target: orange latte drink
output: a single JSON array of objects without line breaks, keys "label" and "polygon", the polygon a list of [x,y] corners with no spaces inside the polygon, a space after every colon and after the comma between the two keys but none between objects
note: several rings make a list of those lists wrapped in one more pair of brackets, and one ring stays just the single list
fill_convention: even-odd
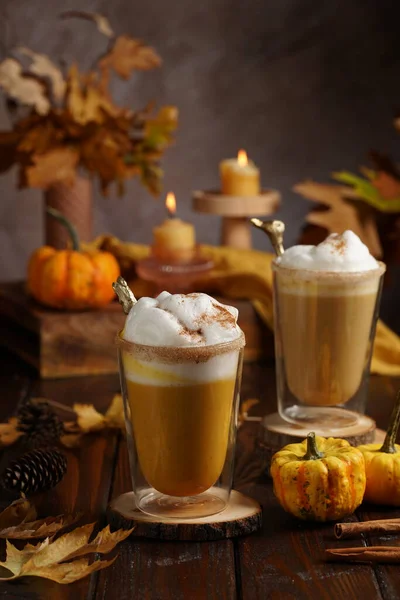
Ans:
[{"label": "orange latte drink", "polygon": [[121,372],[124,392],[128,435],[132,442],[131,463],[133,482],[139,508],[150,513],[178,516],[201,516],[222,510],[226,503],[231,483],[239,381],[241,365],[241,353],[244,343],[243,335],[236,322],[238,312],[231,307],[226,307],[204,294],[174,295],[165,292],[155,299],[143,298],[133,307],[119,342]]},{"label": "orange latte drink", "polygon": [[369,366],[378,311],[382,277],[386,267],[371,256],[367,248],[354,233],[348,231],[340,235],[331,235],[319,246],[295,246],[286,250],[282,256],[273,262],[278,396],[278,406],[281,416],[287,420],[307,426],[317,425],[330,431],[336,427],[347,426],[356,419],[354,411],[363,412],[365,408]]}]

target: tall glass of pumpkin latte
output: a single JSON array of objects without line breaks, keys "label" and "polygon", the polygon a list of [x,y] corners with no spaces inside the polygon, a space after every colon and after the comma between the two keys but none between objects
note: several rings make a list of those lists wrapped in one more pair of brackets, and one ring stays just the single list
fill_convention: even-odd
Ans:
[{"label": "tall glass of pumpkin latte", "polygon": [[171,518],[197,518],[222,511],[228,503],[232,482],[234,452],[244,336],[237,324],[237,309],[221,304],[206,294],[172,295],[164,291],[156,298],[141,298],[129,312],[124,329],[117,338],[121,380],[124,402],[132,483],[138,508],[149,514]]},{"label": "tall glass of pumpkin latte", "polygon": [[276,258],[273,264],[274,278],[274,304],[276,360],[279,414],[287,421],[308,427],[316,427],[322,432],[355,425],[359,414],[364,412],[366,406],[369,370],[379,306],[381,287],[385,265],[375,260],[367,248],[353,232],[347,231],[340,235],[333,234],[317,246],[295,246],[285,251],[281,257]]}]

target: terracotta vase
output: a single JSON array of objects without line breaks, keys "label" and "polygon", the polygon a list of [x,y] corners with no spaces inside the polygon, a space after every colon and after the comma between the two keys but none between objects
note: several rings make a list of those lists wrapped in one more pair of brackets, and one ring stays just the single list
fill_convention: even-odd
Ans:
[{"label": "terracotta vase", "polygon": [[[90,241],[93,236],[93,193],[91,180],[77,176],[74,184],[71,186],[59,183],[52,186],[45,192],[45,205],[53,208],[59,211],[67,217],[76,228],[79,236],[80,241]],[[68,234],[65,228],[49,215],[45,213],[45,244],[60,249],[66,248],[70,242]]]}]

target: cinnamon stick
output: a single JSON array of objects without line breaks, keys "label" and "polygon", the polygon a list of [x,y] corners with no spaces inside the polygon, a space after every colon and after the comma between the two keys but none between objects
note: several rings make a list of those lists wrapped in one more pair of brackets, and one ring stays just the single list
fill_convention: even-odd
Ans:
[{"label": "cinnamon stick", "polygon": [[356,563],[372,562],[381,563],[400,563],[400,547],[396,546],[372,546],[368,547],[342,548],[328,549],[326,551],[326,556],[327,560]]},{"label": "cinnamon stick", "polygon": [[337,539],[341,539],[353,537],[361,533],[391,533],[400,532],[400,518],[393,519],[375,520],[362,522],[340,523],[335,524],[334,529],[334,534]]}]

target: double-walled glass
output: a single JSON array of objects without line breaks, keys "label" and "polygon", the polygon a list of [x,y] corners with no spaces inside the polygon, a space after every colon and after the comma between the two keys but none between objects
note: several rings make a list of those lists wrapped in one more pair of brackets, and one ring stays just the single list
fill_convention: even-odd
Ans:
[{"label": "double-walled glass", "polygon": [[166,518],[196,518],[218,513],[227,506],[232,484],[243,351],[245,341],[243,335],[233,341],[212,346],[194,347],[155,347],[127,342],[119,335],[117,339],[121,384],[124,402],[132,484],[138,508],[147,513]]},{"label": "double-walled glass", "polygon": [[274,306],[276,363],[278,408],[280,415],[287,421],[329,432],[335,429],[355,425],[359,413],[365,413],[367,399],[369,370],[385,265],[380,262],[377,269],[363,272],[327,272],[281,267],[276,261],[273,265],[274,279]]}]

